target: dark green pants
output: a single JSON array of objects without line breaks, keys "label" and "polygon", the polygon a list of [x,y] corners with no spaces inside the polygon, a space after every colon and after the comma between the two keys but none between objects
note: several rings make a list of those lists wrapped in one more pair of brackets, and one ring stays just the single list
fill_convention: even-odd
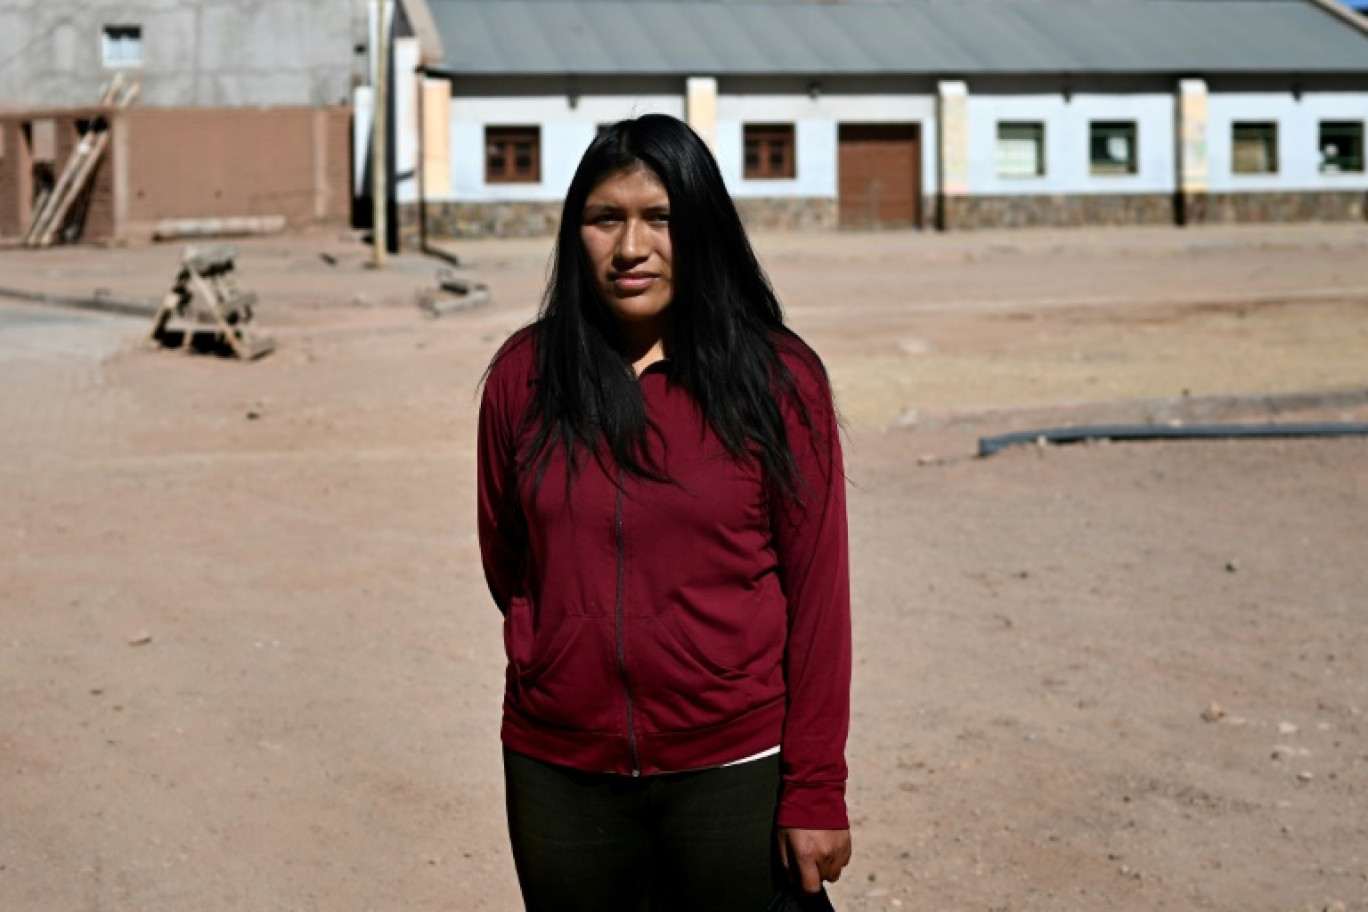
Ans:
[{"label": "dark green pants", "polygon": [[780,780],[778,756],[704,771],[635,778],[570,770],[504,750],[508,818],[513,853],[527,910],[536,912],[764,912],[782,880],[775,847],[774,824]]}]

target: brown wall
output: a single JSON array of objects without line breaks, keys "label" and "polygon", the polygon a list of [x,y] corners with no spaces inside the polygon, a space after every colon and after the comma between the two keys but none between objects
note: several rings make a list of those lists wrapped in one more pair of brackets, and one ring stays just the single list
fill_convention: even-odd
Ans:
[{"label": "brown wall", "polygon": [[[91,240],[109,238],[115,231],[115,169],[113,165],[114,151],[107,145],[95,168],[85,216],[83,220],[80,239]],[[81,135],[73,122],[58,125],[56,154],[57,174],[61,174],[62,166],[69,158]]]},{"label": "brown wall", "polygon": [[135,109],[129,113],[128,219],[135,226],[142,227],[162,219],[188,219],[245,216],[284,216],[293,227],[320,221],[343,223],[349,218],[351,161],[350,108],[214,109]]},{"label": "brown wall", "polygon": [[0,170],[0,238],[21,236],[31,216],[32,185],[31,181],[32,163],[21,120],[0,120]]},{"label": "brown wall", "polygon": [[[116,130],[96,172],[81,239],[92,241],[149,234],[157,220],[283,215],[292,227],[319,222],[347,223],[351,204],[351,112],[349,108],[201,109],[134,108],[117,116]],[[29,124],[37,120],[54,121],[55,169],[59,175],[79,137],[78,122],[101,111],[7,113],[0,121],[0,238],[22,237],[31,218],[33,190]]]},{"label": "brown wall", "polygon": [[[0,160],[0,238],[19,238],[27,232],[33,213],[34,191],[33,171],[35,158],[33,146],[34,124],[43,120],[51,123],[52,148],[46,153],[53,155],[54,179],[59,178],[82,134],[98,116],[105,114],[96,108],[61,112],[14,113],[0,119],[0,146],[4,147]],[[114,232],[114,169],[111,163],[113,151],[107,147],[87,185],[90,189],[69,209],[64,223],[81,225],[81,239],[105,239]]]}]

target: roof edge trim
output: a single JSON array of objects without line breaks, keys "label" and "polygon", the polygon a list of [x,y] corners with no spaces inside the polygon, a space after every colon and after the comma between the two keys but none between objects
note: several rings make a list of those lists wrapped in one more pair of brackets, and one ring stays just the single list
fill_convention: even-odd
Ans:
[{"label": "roof edge trim", "polygon": [[1348,7],[1337,0],[1306,0],[1312,5],[1350,25],[1368,37],[1368,17]]},{"label": "roof edge trim", "polygon": [[418,38],[420,51],[420,62],[426,65],[440,64],[444,59],[445,52],[441,36],[426,0],[399,0],[414,34]]}]

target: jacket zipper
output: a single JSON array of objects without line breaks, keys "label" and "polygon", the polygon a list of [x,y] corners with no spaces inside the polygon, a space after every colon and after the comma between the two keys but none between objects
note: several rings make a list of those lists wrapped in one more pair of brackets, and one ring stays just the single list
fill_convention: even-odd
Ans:
[{"label": "jacket zipper", "polygon": [[632,758],[632,777],[639,777],[641,773],[639,755],[635,729],[635,713],[626,661],[624,604],[625,598],[625,558],[623,508],[623,473],[619,468],[615,507],[615,520],[617,555],[617,578],[615,611],[616,647],[620,675],[626,701],[627,736]]}]

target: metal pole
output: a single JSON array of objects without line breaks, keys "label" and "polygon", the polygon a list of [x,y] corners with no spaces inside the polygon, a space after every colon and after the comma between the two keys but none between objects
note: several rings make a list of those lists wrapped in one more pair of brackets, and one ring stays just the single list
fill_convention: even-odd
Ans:
[{"label": "metal pole", "polygon": [[373,205],[373,267],[381,268],[385,267],[387,246],[388,149],[389,41],[387,0],[378,0],[376,38],[378,46],[376,56],[377,66],[373,83],[372,195]]},{"label": "metal pole", "polygon": [[425,102],[426,86],[426,72],[425,65],[420,65],[416,74],[418,118],[418,165],[416,171],[418,194],[418,233],[420,250],[427,250],[426,216],[426,197],[425,172],[427,167],[426,136],[426,106]]}]

